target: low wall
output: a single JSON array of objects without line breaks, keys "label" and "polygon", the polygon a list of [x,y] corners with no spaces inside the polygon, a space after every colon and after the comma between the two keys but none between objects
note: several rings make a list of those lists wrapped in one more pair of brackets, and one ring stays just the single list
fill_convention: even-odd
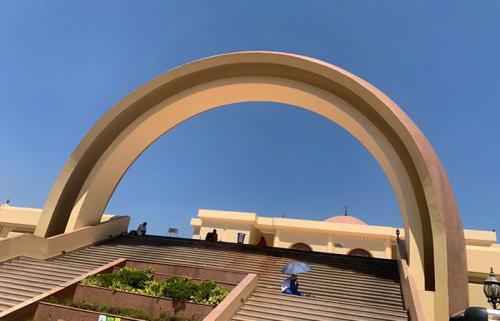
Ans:
[{"label": "low wall", "polygon": [[241,306],[255,289],[257,286],[258,280],[258,276],[255,274],[248,274],[230,293],[227,297],[208,314],[202,321],[226,321],[230,320],[232,316],[236,313]]},{"label": "low wall", "polygon": [[142,311],[156,318],[160,317],[161,314],[166,312],[171,315],[180,316],[190,318],[193,316],[198,319],[201,319],[210,313],[214,308],[209,305],[181,301],[177,301],[167,298],[161,298],[157,297],[131,293],[105,288],[78,285],[72,299],[74,301],[79,302],[83,301],[89,303],[106,305],[107,306],[132,309]]},{"label": "low wall", "polygon": [[408,312],[410,316],[410,320],[415,321],[425,321],[426,319],[423,308],[417,285],[413,277],[409,272],[409,267],[407,262],[404,241],[398,239],[397,244],[397,258],[398,268],[400,276],[400,281],[404,304],[405,308]]},{"label": "low wall", "polygon": [[182,277],[186,276],[196,280],[211,280],[223,287],[229,290],[231,290],[241,281],[247,276],[247,273],[238,272],[208,268],[191,267],[179,265],[157,264],[127,260],[126,266],[142,270],[149,267],[154,268],[155,272],[154,276],[155,280],[163,280],[172,276]]},{"label": "low wall", "polygon": [[[62,306],[49,303],[40,303],[38,307],[35,315],[33,321],[78,321],[91,320],[93,321],[98,320],[100,314],[102,313],[92,311],[84,310],[79,309],[70,307]],[[142,321],[140,320],[126,317],[116,316],[120,318],[121,321]],[[113,315],[106,314],[106,315],[113,316]]]},{"label": "low wall", "polygon": [[92,226],[82,228],[69,233],[63,234],[48,238],[39,237],[32,234],[24,234],[20,236],[6,239],[0,241],[0,262],[20,256],[24,256],[39,259],[46,259],[60,254],[65,251],[70,251],[113,237],[117,236],[127,231],[130,219],[128,216],[117,216],[105,222]]}]

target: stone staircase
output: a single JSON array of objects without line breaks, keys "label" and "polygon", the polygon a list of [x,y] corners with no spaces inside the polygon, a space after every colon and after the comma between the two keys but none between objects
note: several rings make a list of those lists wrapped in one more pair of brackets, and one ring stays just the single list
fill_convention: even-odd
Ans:
[{"label": "stone staircase", "polygon": [[0,313],[16,305],[39,295],[95,268],[93,264],[88,265],[84,264],[62,264],[57,262],[36,260],[24,257],[20,257],[7,261],[0,265]]},{"label": "stone staircase", "polygon": [[[265,321],[338,320],[355,320],[359,321],[378,320],[409,320],[403,306],[396,261],[269,248],[263,249],[252,246],[248,246],[152,236],[134,237],[125,236],[68,253],[47,261],[39,261],[21,257],[0,265],[0,312],[68,280],[119,258],[125,258],[150,262],[214,268],[259,274],[258,287],[232,319],[236,321],[260,320]],[[300,290],[311,295],[311,297],[301,297],[280,294],[281,283],[285,276],[280,273],[281,266],[293,261],[303,261],[310,264],[312,271],[299,276]]]}]

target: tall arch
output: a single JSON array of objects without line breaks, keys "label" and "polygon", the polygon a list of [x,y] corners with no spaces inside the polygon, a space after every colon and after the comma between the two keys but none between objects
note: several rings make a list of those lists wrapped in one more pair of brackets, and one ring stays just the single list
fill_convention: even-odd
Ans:
[{"label": "tall arch", "polygon": [[464,236],[455,200],[445,172],[431,146],[419,129],[397,105],[381,92],[363,80],[336,66],[311,58],[291,54],[271,52],[242,52],[211,57],[193,62],[165,73],[132,93],[107,112],[91,129],[71,155],[50,192],[35,233],[40,236],[48,237],[85,226],[97,224],[115,188],[132,163],[151,144],[170,129],[199,113],[228,104],[249,101],[269,101],[298,106],[319,114],[335,122],[356,137],[370,152],[379,163],[390,182],[398,200],[406,230],[405,234],[410,267],[418,282],[420,289],[434,292],[434,304],[442,308],[441,316],[458,311],[468,305],[467,277]]}]

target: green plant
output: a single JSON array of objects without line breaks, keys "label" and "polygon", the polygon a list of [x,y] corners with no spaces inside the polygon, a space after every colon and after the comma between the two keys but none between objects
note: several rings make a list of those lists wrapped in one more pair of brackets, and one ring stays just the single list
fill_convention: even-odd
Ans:
[{"label": "green plant", "polygon": [[111,287],[113,283],[114,278],[113,274],[109,273],[101,273],[103,274],[94,275],[90,276],[85,279],[81,281],[81,284],[90,286]]},{"label": "green plant", "polygon": [[87,277],[87,278],[81,281],[81,284],[91,286],[103,287],[135,293],[139,293],[146,285],[146,284],[152,280],[154,273],[154,269],[150,268],[147,268],[143,271],[128,267],[124,267],[115,273],[103,273],[96,275]]},{"label": "green plant", "polygon": [[217,287],[210,291],[208,295],[205,295],[196,302],[212,305],[216,305],[223,301],[229,293],[230,292],[226,289],[221,287]]},{"label": "green plant", "polygon": [[165,284],[162,282],[154,281],[150,281],[148,282],[147,282],[141,294],[152,296],[163,297],[165,297]]},{"label": "green plant", "polygon": [[159,318],[155,318],[148,314],[142,311],[131,309],[109,306],[98,304],[89,303],[82,301],[77,302],[67,299],[62,300],[54,297],[49,297],[45,302],[87,310],[101,313],[105,314],[118,315],[123,317],[127,317],[149,321],[198,321],[199,319],[194,316],[190,318],[181,317],[177,316],[172,316],[167,313],[162,313]]},{"label": "green plant", "polygon": [[165,284],[164,291],[164,296],[177,300],[186,301],[193,301],[197,302],[195,294],[197,289],[197,284],[192,281],[191,279],[187,278],[177,278],[173,277],[165,280],[162,282]]},{"label": "green plant", "polygon": [[152,268],[148,268],[143,271],[128,267],[124,267],[115,273],[104,273],[89,277],[81,281],[81,284],[91,286],[103,287],[128,292],[159,297],[166,297],[174,300],[200,303],[212,305],[217,305],[228,295],[229,291],[217,285],[214,281],[208,280],[197,282],[187,277],[171,277],[162,281],[153,281],[154,271]]},{"label": "green plant", "polygon": [[198,302],[206,304],[215,305],[219,303],[228,295],[229,291],[224,288],[220,287],[213,281],[209,280],[206,280],[199,283],[197,290],[195,294],[195,297]]},{"label": "green plant", "polygon": [[133,268],[125,267],[120,269],[117,273],[113,274],[114,278],[114,284],[121,284],[133,288],[143,288],[147,282],[152,280],[154,273],[154,269],[150,268],[147,268],[143,271],[138,270]]}]

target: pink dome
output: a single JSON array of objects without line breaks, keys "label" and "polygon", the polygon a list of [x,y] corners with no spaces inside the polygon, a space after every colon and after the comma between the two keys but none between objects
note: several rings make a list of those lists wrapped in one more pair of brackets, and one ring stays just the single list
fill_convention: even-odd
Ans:
[{"label": "pink dome", "polygon": [[340,215],[338,216],[334,216],[329,218],[324,221],[328,222],[333,223],[354,224],[363,225],[367,225],[366,223],[359,219],[355,217],[347,215]]}]

